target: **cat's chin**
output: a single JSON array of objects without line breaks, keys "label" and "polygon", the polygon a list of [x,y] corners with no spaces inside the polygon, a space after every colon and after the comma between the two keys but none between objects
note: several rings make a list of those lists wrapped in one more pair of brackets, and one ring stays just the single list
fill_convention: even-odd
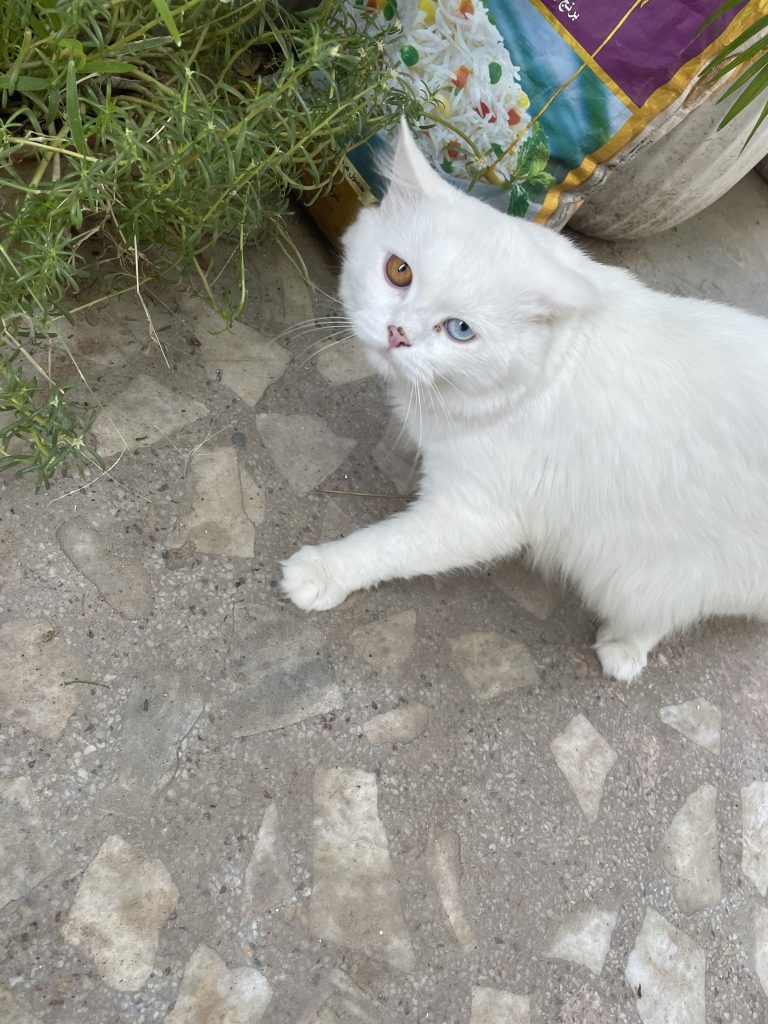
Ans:
[{"label": "cat's chin", "polygon": [[391,364],[386,350],[379,347],[375,347],[370,345],[362,345],[365,357],[374,370],[383,376],[388,376],[391,371]]},{"label": "cat's chin", "polygon": [[409,376],[404,370],[401,360],[397,353],[390,350],[385,346],[363,343],[362,346],[365,357],[373,368],[381,375],[389,379],[396,378],[404,382],[408,381]]}]

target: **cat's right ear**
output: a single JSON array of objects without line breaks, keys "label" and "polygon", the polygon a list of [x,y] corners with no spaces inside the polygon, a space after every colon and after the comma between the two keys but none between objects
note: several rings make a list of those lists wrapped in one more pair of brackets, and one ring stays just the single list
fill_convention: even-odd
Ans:
[{"label": "cat's right ear", "polygon": [[385,198],[385,202],[394,198],[424,198],[452,189],[430,165],[419,149],[404,117],[401,121],[396,143],[391,159],[385,170],[385,174],[389,181],[389,187]]}]

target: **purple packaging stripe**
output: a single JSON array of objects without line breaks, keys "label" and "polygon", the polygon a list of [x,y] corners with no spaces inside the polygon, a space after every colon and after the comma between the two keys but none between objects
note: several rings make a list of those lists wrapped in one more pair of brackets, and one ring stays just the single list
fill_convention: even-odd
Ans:
[{"label": "purple packaging stripe", "polygon": [[[613,37],[600,51],[595,60],[602,69],[638,106],[642,106],[651,94],[668,82],[687,62],[696,57],[725,30],[732,20],[747,4],[748,0],[725,14],[701,33],[702,22],[720,6],[721,0],[651,0],[632,11]],[[543,0],[544,5],[589,53],[593,53],[621,19],[632,8],[633,0]]]}]

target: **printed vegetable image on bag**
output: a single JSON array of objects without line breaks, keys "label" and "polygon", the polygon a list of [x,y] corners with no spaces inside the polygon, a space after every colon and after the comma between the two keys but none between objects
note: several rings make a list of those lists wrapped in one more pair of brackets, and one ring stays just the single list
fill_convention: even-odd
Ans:
[{"label": "printed vegetable image on bag", "polygon": [[[706,24],[720,0],[435,0],[347,0],[360,27],[388,22],[398,29],[384,46],[383,58],[411,78],[424,97],[425,111],[416,140],[432,164],[452,182],[502,210],[560,228],[609,171],[664,134],[723,84],[696,80],[708,60],[768,10],[768,0],[750,0]],[[320,201],[313,213],[327,235],[335,240],[354,215],[356,205],[375,202],[384,189],[377,171],[379,153],[388,140],[379,137],[353,151],[343,168],[341,185],[329,199]]]}]

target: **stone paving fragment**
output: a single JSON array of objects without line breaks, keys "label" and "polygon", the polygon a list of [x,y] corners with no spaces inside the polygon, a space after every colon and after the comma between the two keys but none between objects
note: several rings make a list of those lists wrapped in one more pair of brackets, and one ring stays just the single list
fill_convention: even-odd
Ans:
[{"label": "stone paving fragment", "polygon": [[160,930],[178,902],[178,891],[169,873],[161,861],[147,858],[139,847],[126,842],[120,835],[111,835],[105,840],[94,859],[86,869],[62,933],[67,942],[82,949],[94,960],[98,973],[108,985],[119,991],[136,991],[144,985],[152,970],[158,946]]},{"label": "stone paving fragment", "polygon": [[174,1008],[165,1018],[165,1024],[256,1024],[263,1019],[271,999],[271,989],[265,977],[255,967],[241,966],[230,969],[216,952],[205,945],[199,945],[187,963]]},{"label": "stone paving fragment", "polygon": [[635,996],[635,1007],[644,1024],[705,1024],[705,980],[706,954],[685,932],[674,927],[653,909],[647,908],[641,929],[629,956],[625,974],[630,987]]},{"label": "stone paving fragment", "polygon": [[86,665],[65,640],[57,636],[57,629],[48,623],[36,620],[12,620],[0,625],[0,702],[5,720],[18,725],[38,735],[51,739],[57,738],[87,689],[80,684],[64,685],[72,680],[89,678]]},{"label": "stone paving fragment", "polygon": [[369,664],[379,672],[388,673],[403,666],[410,656],[414,645],[416,621],[416,612],[412,608],[394,615],[357,628],[350,635],[351,644],[362,665]]},{"label": "stone paving fragment", "polygon": [[256,272],[250,276],[248,284],[249,292],[257,308],[259,323],[267,322],[276,331],[309,321],[315,314],[313,298],[317,297],[321,305],[325,300],[320,296],[315,296],[312,289],[316,286],[307,283],[302,275],[297,273],[295,265],[278,243],[273,241],[260,245]]},{"label": "stone paving fragment", "polygon": [[561,588],[548,582],[538,573],[532,570],[523,561],[510,561],[493,566],[489,571],[489,579],[499,589],[527,612],[542,621],[546,620],[560,604],[563,596]]},{"label": "stone paving fragment", "polygon": [[188,474],[189,480],[188,509],[182,516],[168,540],[169,547],[177,548],[191,542],[197,552],[224,556],[253,558],[256,528],[265,518],[265,501],[263,491],[247,471],[239,466],[236,449],[231,446],[211,449],[203,448],[190,458]]},{"label": "stone paving fragment", "polygon": [[315,360],[318,372],[332,385],[337,386],[360,382],[374,375],[375,371],[365,356],[360,346],[352,339],[337,343],[322,351],[322,344],[331,344],[332,338],[325,342],[317,341],[319,352]]},{"label": "stone paving fragment", "polygon": [[678,705],[670,705],[660,709],[660,716],[662,721],[693,742],[717,755],[720,753],[721,713],[719,709],[705,699],[696,698]]},{"label": "stone paving fragment", "polygon": [[126,800],[143,804],[148,802],[175,776],[178,765],[180,744],[191,731],[203,711],[203,700],[191,689],[189,680],[166,669],[135,685],[121,715],[121,727],[116,744],[116,785],[105,798],[119,809]]},{"label": "stone paving fragment", "polygon": [[21,556],[23,549],[23,539],[21,533],[9,526],[6,518],[3,522],[0,531],[0,585],[6,587],[19,582],[22,578],[22,572],[23,560]]},{"label": "stone paving fragment", "polygon": [[742,872],[752,882],[763,897],[768,893],[768,783],[756,781],[741,788],[742,816]]},{"label": "stone paving fragment", "polygon": [[284,842],[280,830],[279,817],[277,805],[272,801],[266,808],[258,833],[253,852],[244,876],[244,896],[250,908],[256,912],[266,912],[278,907],[293,895],[293,890]]},{"label": "stone paving fragment", "polygon": [[385,432],[377,444],[372,448],[371,453],[374,464],[393,485],[398,495],[409,496],[415,492],[419,477],[417,451],[402,428],[402,422],[393,416],[388,422]]},{"label": "stone paving fragment", "polygon": [[430,872],[455,938],[464,952],[471,952],[477,945],[473,929],[464,911],[464,902],[459,889],[463,872],[460,853],[460,841],[458,835],[450,830],[436,833],[430,833],[426,851],[426,862]]},{"label": "stone paving fragment", "polygon": [[615,1024],[605,1014],[602,1002],[598,994],[587,990],[583,990],[568,997],[563,1004],[557,1024]]},{"label": "stone paving fragment", "polygon": [[652,817],[656,815],[657,792],[658,788],[661,754],[661,745],[655,733],[645,728],[633,729],[627,731],[624,735],[624,743],[623,748],[628,757],[632,758],[638,778],[640,794],[647,802],[648,810]]},{"label": "stone paving fragment", "polygon": [[125,619],[136,621],[146,619],[152,614],[154,603],[152,583],[148,573],[137,557],[126,550],[123,536],[96,529],[83,518],[76,518],[63,523],[56,532],[61,549],[75,566],[96,588],[103,599]]},{"label": "stone paving fragment", "polygon": [[321,636],[317,631],[310,629],[294,638],[260,648],[245,661],[242,669],[243,683],[228,701],[227,714],[232,723],[232,734],[237,737],[259,734],[286,727],[342,707],[343,700]]},{"label": "stone paving fragment", "polygon": [[605,781],[617,758],[617,754],[584,716],[580,714],[571,719],[565,729],[552,740],[551,747],[555,760],[572,788],[582,810],[589,821],[594,822],[598,815]]},{"label": "stone paving fragment", "polygon": [[17,1002],[6,988],[0,986],[0,1021],[4,1024],[40,1024],[40,1019],[26,1010]]},{"label": "stone paving fragment", "polygon": [[365,771],[334,769],[316,771],[314,789],[314,869],[310,919],[311,929],[315,935],[383,961],[400,970],[408,971],[414,968],[414,955],[403,915],[401,896],[390,857],[387,836],[378,814],[376,776]]},{"label": "stone paving fragment", "polygon": [[148,446],[169,438],[175,441],[179,448],[184,449],[186,444],[173,437],[175,432],[206,415],[208,410],[204,404],[188,396],[172,390],[159,381],[140,373],[99,414],[92,429],[97,441],[97,447],[101,457],[108,458],[129,449]]},{"label": "stone paving fragment", "polygon": [[338,539],[355,531],[358,527],[358,523],[346,507],[342,508],[338,501],[355,501],[348,496],[339,496],[338,500],[328,499],[321,525],[320,533],[317,539],[319,543]]},{"label": "stone paving fragment", "polygon": [[0,791],[0,884],[0,908],[23,897],[59,866],[60,859],[47,834],[36,793],[30,778],[20,777],[10,781],[3,779]]},{"label": "stone paving fragment", "polygon": [[261,399],[267,388],[282,376],[291,360],[290,353],[275,341],[271,340],[258,330],[236,320],[229,329],[220,316],[202,304],[189,301],[183,307],[192,323],[195,336],[200,343],[203,361],[207,371],[212,377],[221,371],[221,382],[252,407]]},{"label": "stone paving fragment", "polygon": [[499,633],[487,631],[479,631],[464,634],[450,641],[453,657],[471,692],[478,700],[490,701],[518,690],[538,685],[540,681],[538,672],[528,650],[524,644],[511,640]]},{"label": "stone paving fragment", "polygon": [[[150,341],[148,321],[135,293],[114,297],[102,305],[99,310],[87,310],[76,315],[73,326],[67,323],[58,328],[58,332],[70,346],[80,362],[84,364],[85,375],[95,367],[112,370],[120,369]],[[105,319],[114,327],[108,333],[104,328]]]},{"label": "stone paving fragment", "polygon": [[516,995],[506,991],[486,987],[472,986],[472,997],[470,1024],[530,1024],[530,999],[526,996]]},{"label": "stone paving fragment", "polygon": [[619,915],[616,911],[588,906],[574,910],[559,926],[547,953],[549,957],[564,960],[584,966],[595,976],[600,975],[610,948],[611,938]]},{"label": "stone paving fragment", "polygon": [[716,788],[710,785],[703,785],[690,795],[674,817],[661,843],[660,856],[665,869],[675,882],[674,895],[680,910],[686,914],[692,914],[719,901],[721,894],[721,884],[716,814]]},{"label": "stone paving fragment", "polygon": [[754,909],[753,930],[755,971],[764,992],[768,997],[768,909],[757,903]]},{"label": "stone paving fragment", "polygon": [[383,1014],[380,1007],[364,993],[359,990],[340,969],[332,969],[325,978],[317,979],[316,993],[304,1009],[294,1024],[394,1024],[391,1018]]},{"label": "stone paving fragment", "polygon": [[285,415],[274,413],[260,413],[256,419],[256,425],[270,458],[297,494],[304,495],[313,489],[341,465],[357,443],[354,439],[336,435],[320,416],[313,414],[301,414]]},{"label": "stone paving fragment", "polygon": [[421,704],[415,703],[372,717],[363,726],[363,731],[366,737],[372,745],[381,745],[385,743],[408,743],[413,741],[423,733],[429,721],[430,713],[429,708]]}]

